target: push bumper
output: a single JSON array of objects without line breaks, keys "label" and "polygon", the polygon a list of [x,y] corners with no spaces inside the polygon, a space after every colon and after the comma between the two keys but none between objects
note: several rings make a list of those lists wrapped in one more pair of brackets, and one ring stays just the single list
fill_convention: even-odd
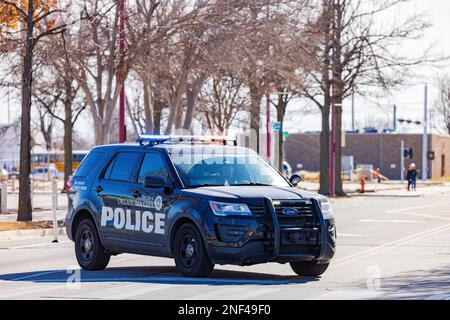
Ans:
[{"label": "push bumper", "polygon": [[[316,261],[319,263],[327,263],[334,257],[336,245],[336,232],[334,220],[324,220],[317,200],[311,200],[311,210],[315,216],[315,225],[291,225],[287,226],[282,220],[274,205],[272,200],[267,198],[264,202],[264,213],[267,223],[257,223],[257,227],[253,224],[246,226],[234,226],[233,230],[238,233],[240,229],[245,236],[234,242],[220,242],[210,243],[208,246],[209,255],[212,261],[217,264],[226,264],[249,265],[268,262],[276,262],[283,263],[299,261]],[[223,228],[215,228],[220,233],[224,233]],[[305,203],[304,199],[297,203]]]}]

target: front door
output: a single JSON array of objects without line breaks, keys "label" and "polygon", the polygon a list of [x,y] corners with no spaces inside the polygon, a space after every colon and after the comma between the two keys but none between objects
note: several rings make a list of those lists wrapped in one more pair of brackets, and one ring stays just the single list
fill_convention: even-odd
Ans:
[{"label": "front door", "polygon": [[171,180],[167,164],[160,152],[156,151],[149,151],[144,153],[136,182],[132,191],[134,199],[132,203],[132,208],[135,225],[141,226],[136,228],[136,232],[130,233],[130,241],[146,250],[157,250],[165,247],[166,215],[172,197],[164,192],[163,188],[145,188],[143,184],[145,176],[149,176],[163,178],[166,182]]}]

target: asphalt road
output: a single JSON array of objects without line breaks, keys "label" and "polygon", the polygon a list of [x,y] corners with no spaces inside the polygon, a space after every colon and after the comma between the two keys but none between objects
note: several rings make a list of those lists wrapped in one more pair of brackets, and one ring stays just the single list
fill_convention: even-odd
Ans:
[{"label": "asphalt road", "polygon": [[450,300],[450,191],[448,195],[436,194],[418,198],[376,197],[360,197],[333,201],[338,229],[338,252],[328,271],[320,279],[299,277],[294,274],[288,265],[266,264],[249,267],[217,266],[209,279],[184,278],[177,273],[172,260],[126,254],[113,257],[108,268],[100,272],[85,272],[78,269],[74,255],[73,244],[64,238],[57,244],[51,244],[52,237],[45,238],[0,242],[0,299],[234,299],[238,300],[253,299],[429,299]]}]

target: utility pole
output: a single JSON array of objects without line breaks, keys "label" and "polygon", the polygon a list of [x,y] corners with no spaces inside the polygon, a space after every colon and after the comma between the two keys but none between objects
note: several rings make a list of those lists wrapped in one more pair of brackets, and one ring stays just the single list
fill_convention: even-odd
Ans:
[{"label": "utility pole", "polygon": [[393,131],[396,132],[397,130],[397,107],[394,103],[393,108]]},{"label": "utility pole", "polygon": [[[126,139],[125,116],[125,83],[123,83],[120,93],[119,102],[119,143],[124,143]],[[119,48],[120,54],[123,60],[125,53],[125,0],[119,0]]]},{"label": "utility pole", "polygon": [[355,102],[354,89],[352,92],[352,131],[355,132]]},{"label": "utility pole", "polygon": [[404,155],[405,145],[404,140],[401,140],[400,155],[401,159],[400,164],[400,178],[403,183],[404,180]]},{"label": "utility pole", "polygon": [[266,95],[266,150],[267,159],[270,163],[271,155],[271,144],[270,125],[270,95],[268,92]]},{"label": "utility pole", "polygon": [[425,85],[424,100],[424,125],[423,142],[423,146],[422,163],[422,180],[426,182],[428,175],[428,87],[429,86]]}]

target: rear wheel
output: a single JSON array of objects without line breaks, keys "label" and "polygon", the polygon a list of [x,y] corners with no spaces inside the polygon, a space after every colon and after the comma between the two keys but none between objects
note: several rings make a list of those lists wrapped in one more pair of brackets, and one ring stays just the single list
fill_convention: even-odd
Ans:
[{"label": "rear wheel", "polygon": [[75,251],[77,260],[81,268],[85,270],[104,270],[108,264],[110,259],[110,255],[106,253],[105,249],[101,243],[95,226],[90,219],[84,219],[79,224],[76,230],[75,237]]},{"label": "rear wheel", "polygon": [[177,230],[174,240],[174,257],[177,268],[184,276],[195,277],[207,277],[212,272],[214,265],[208,257],[205,246],[200,233],[194,225],[189,223],[182,226]]},{"label": "rear wheel", "polygon": [[291,262],[290,265],[292,269],[297,275],[304,276],[311,276],[316,277],[322,275],[327,269],[329,265],[329,263],[321,264],[318,263],[313,261],[306,261],[304,262]]}]

